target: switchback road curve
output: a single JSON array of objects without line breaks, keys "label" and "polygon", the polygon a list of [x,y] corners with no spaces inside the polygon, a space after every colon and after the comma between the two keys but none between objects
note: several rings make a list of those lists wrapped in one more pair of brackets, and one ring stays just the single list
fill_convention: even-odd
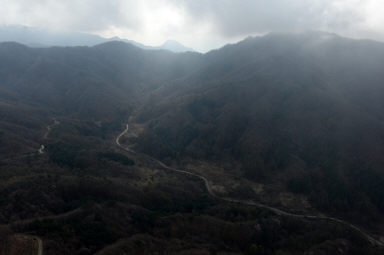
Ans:
[{"label": "switchback road curve", "polygon": [[[265,209],[271,211],[277,215],[298,218],[316,220],[324,220],[341,224],[349,227],[357,232],[369,242],[373,245],[383,248],[384,247],[384,243],[374,238],[370,235],[358,227],[350,223],[343,220],[331,217],[326,216],[306,215],[296,214],[287,212],[280,209],[263,204],[252,201],[248,201],[225,197],[220,197],[216,195],[213,191],[208,179],[201,175],[183,170],[173,168],[168,166],[164,163],[157,159],[145,154],[145,156],[149,158],[155,162],[163,168],[170,171],[182,174],[199,178],[203,181],[206,189],[210,196],[223,201],[257,207]],[[132,150],[121,145],[120,138],[124,136],[128,132],[129,128],[128,123],[123,131],[117,136],[115,140],[115,144],[121,149],[129,153],[136,154],[136,152]]]}]

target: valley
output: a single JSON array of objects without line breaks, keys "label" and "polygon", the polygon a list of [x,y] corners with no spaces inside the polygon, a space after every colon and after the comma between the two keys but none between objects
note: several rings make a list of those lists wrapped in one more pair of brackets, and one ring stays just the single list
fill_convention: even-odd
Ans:
[{"label": "valley", "polygon": [[119,254],[128,250],[134,254],[339,254],[381,254],[383,250],[384,222],[384,174],[383,170],[384,130],[382,115],[384,91],[381,66],[384,62],[384,45],[378,42],[350,39],[319,32],[309,32],[300,34],[274,34],[246,39],[238,43],[204,54],[194,52],[182,53],[141,49],[123,42],[109,42],[92,47],[69,47],[31,48],[15,43],[0,43],[0,217],[0,254],[7,254],[15,244],[15,235],[27,235],[26,245],[35,245],[37,254],[96,254],[100,255]]},{"label": "valley", "polygon": [[[176,169],[168,166],[162,162],[156,159],[149,157],[149,158],[157,163],[163,168],[170,171],[183,174],[201,179],[204,183],[207,193],[212,197],[216,199],[222,200],[226,202],[235,203],[251,206],[253,206],[271,211],[279,216],[285,216],[297,218],[301,218],[319,220],[324,220],[333,222],[345,225],[355,230],[359,233],[373,245],[377,246],[384,247],[384,243],[380,241],[375,239],[368,234],[363,231],[359,228],[349,223],[339,219],[331,217],[310,215],[303,215],[286,212],[276,208],[266,205],[252,201],[248,201],[235,199],[226,197],[220,197],[215,194],[212,189],[210,183],[207,178],[197,174],[183,170]],[[129,126],[130,125],[126,124],[126,128],[116,139],[116,145],[121,148],[121,149],[130,153],[136,154],[136,152],[126,148],[120,144],[120,138],[124,136],[129,130]]]}]

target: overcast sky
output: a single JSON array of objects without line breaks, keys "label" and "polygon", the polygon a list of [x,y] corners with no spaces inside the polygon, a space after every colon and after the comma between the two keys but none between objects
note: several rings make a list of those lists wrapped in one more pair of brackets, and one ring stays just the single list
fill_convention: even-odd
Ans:
[{"label": "overcast sky", "polygon": [[257,35],[277,31],[285,32],[307,30],[319,30],[332,32],[351,37],[384,40],[384,0],[0,0],[0,24],[5,25],[16,24],[60,30],[66,30],[92,33],[110,37],[117,36],[138,41],[150,45],[157,45],[168,39],[174,39],[186,45],[201,51],[219,47],[226,43],[240,40],[249,35]]}]

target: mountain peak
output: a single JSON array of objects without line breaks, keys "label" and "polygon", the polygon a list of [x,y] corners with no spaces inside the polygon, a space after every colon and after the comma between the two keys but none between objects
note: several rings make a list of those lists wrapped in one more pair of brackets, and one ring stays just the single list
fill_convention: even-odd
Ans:
[{"label": "mountain peak", "polygon": [[178,53],[181,52],[194,51],[193,49],[184,46],[178,42],[173,40],[168,40],[161,46],[148,46],[141,43],[116,36],[109,38],[105,38],[98,35],[85,33],[57,31],[25,26],[12,25],[8,26],[0,26],[0,42],[12,41],[34,47],[66,46],[93,46],[105,43],[111,41],[124,41],[142,49],[151,50],[167,50]]},{"label": "mountain peak", "polygon": [[164,42],[160,47],[163,49],[169,50],[175,52],[185,52],[190,51],[194,52],[195,50],[191,48],[189,48],[183,45],[177,41],[173,40],[168,40]]}]

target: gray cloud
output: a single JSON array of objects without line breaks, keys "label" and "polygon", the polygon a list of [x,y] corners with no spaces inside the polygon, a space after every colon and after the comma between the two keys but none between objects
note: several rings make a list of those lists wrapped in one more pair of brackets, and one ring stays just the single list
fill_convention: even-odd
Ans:
[{"label": "gray cloud", "polygon": [[211,22],[216,30],[226,37],[256,33],[264,33],[274,31],[313,30],[328,30],[349,29],[356,24],[361,23],[364,18],[357,6],[361,6],[362,1],[328,1],[306,0],[243,0],[239,1],[227,0],[216,1],[212,0],[183,0],[179,5],[185,8],[191,22]]},{"label": "gray cloud", "polygon": [[140,29],[143,24],[140,15],[139,6],[136,1],[130,0],[67,0],[63,1],[57,0],[36,0],[32,1],[26,0],[0,0],[1,9],[0,10],[0,22],[5,23],[19,24],[46,27],[90,32],[97,31],[102,31],[112,26],[119,26],[134,29]]},{"label": "gray cloud", "polygon": [[321,30],[359,37],[367,36],[377,40],[384,37],[382,29],[384,22],[382,15],[384,11],[384,2],[380,0],[64,0],[0,0],[0,23],[7,24],[18,24],[76,31],[100,33],[109,36],[116,35],[138,40],[147,43],[158,43],[162,40],[169,39],[175,39],[202,50],[221,45],[225,42],[237,40],[247,35],[260,34],[276,31]]}]

